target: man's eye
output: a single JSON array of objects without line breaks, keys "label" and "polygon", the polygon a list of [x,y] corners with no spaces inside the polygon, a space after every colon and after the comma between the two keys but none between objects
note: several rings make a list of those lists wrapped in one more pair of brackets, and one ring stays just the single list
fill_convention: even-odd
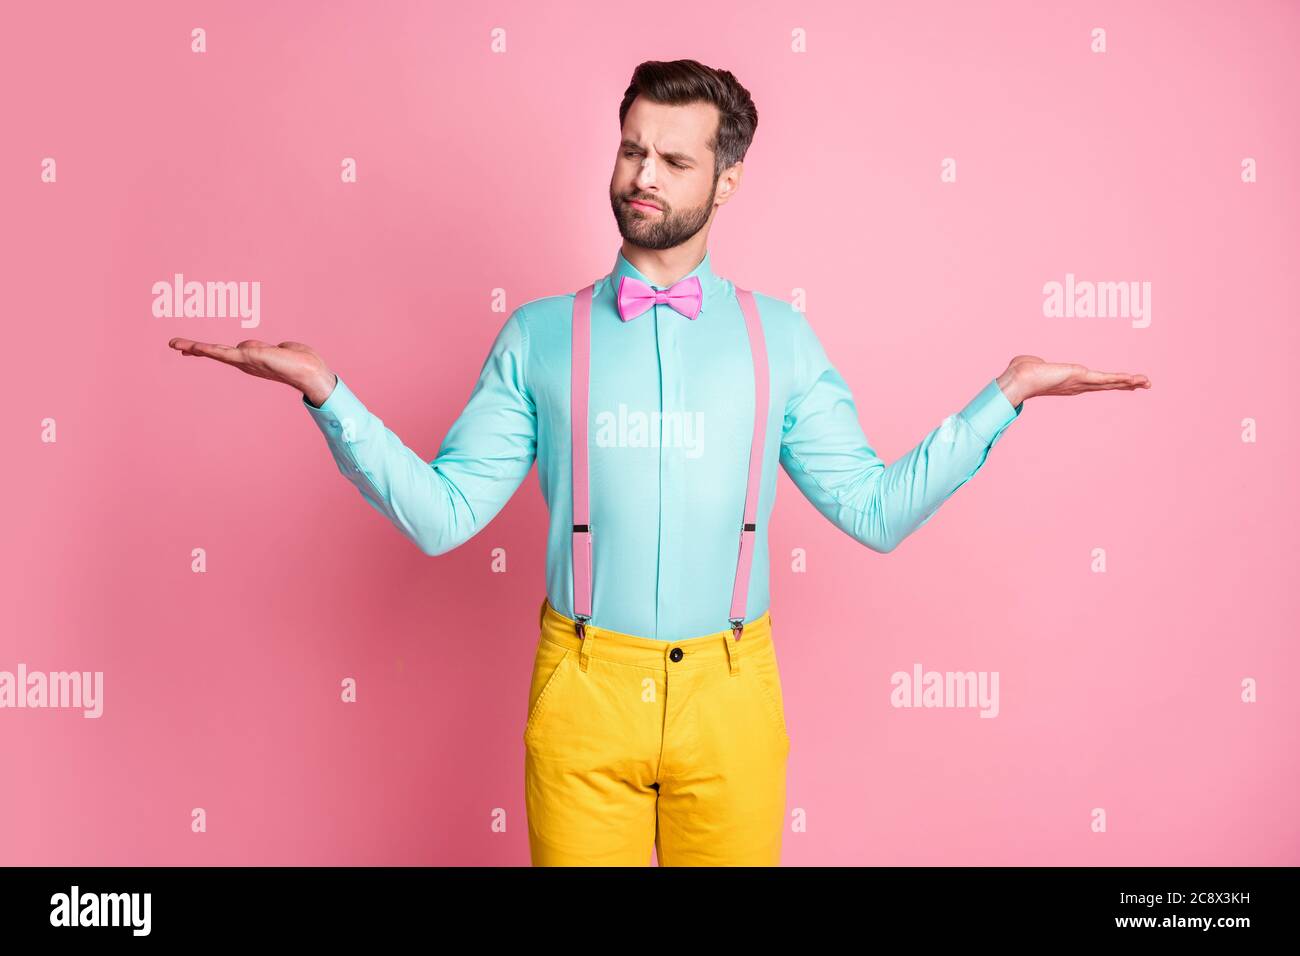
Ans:
[{"label": "man's eye", "polygon": [[[626,149],[622,154],[626,158],[637,158],[640,154]],[[669,161],[668,164],[674,168],[679,169],[685,169],[686,165],[682,163],[674,161]]]}]

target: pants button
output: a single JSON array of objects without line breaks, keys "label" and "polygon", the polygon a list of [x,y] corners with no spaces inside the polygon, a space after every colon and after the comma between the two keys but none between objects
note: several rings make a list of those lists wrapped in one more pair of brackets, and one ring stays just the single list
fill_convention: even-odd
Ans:
[{"label": "pants button", "polygon": [[682,648],[676,647],[670,651],[669,656],[672,661],[676,662],[681,660],[683,656]]}]

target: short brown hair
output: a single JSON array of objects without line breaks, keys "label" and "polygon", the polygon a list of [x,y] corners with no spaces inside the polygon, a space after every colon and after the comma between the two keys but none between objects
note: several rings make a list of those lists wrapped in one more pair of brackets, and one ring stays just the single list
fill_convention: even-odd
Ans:
[{"label": "short brown hair", "polygon": [[636,67],[621,104],[619,114],[620,129],[634,99],[640,95],[652,101],[668,105],[683,105],[701,101],[713,104],[719,110],[719,123],[714,139],[708,144],[715,154],[715,182],[723,170],[744,158],[753,138],[758,122],[757,111],[750,94],[729,71],[710,68],[692,59],[669,61],[645,61]]}]

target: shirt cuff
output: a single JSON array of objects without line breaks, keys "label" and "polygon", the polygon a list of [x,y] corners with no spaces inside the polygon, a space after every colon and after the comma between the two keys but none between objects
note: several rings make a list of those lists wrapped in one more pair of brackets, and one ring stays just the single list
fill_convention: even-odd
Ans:
[{"label": "shirt cuff", "polygon": [[1006,427],[1019,416],[1023,407],[1023,401],[1014,408],[994,378],[962,409],[961,414],[975,432],[990,445]]},{"label": "shirt cuff", "polygon": [[368,414],[368,411],[360,400],[351,391],[341,377],[336,374],[336,384],[327,399],[318,407],[308,402],[305,393],[301,398],[303,406],[328,437],[337,436],[347,428],[349,436],[354,435]]}]

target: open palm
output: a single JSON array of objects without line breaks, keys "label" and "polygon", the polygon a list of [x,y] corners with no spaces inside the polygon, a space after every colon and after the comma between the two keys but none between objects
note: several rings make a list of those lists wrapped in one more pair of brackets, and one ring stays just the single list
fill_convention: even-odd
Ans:
[{"label": "open palm", "polygon": [[304,391],[310,400],[314,399],[312,392],[327,394],[334,379],[320,355],[304,343],[289,341],[274,345],[258,340],[246,340],[235,346],[198,342],[180,337],[169,340],[169,346],[185,355],[194,355],[208,357],[233,366],[250,375],[287,384]]},{"label": "open palm", "polygon": [[1007,371],[1014,376],[1024,396],[1061,395],[1068,396],[1096,390],[1150,388],[1150,380],[1143,374],[1095,371],[1079,364],[1069,363],[1050,363],[1037,356],[1029,355],[1019,355],[1012,360]]}]

